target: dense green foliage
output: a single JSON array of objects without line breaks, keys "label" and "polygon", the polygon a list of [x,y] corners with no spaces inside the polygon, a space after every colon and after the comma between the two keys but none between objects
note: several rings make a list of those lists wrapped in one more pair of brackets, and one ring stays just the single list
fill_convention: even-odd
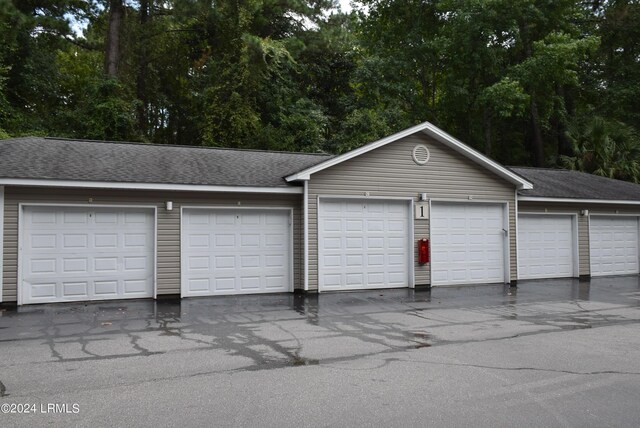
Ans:
[{"label": "dense green foliage", "polygon": [[352,13],[340,13],[334,0],[0,0],[0,138],[33,134],[83,138],[300,151],[343,152],[427,119],[475,148],[506,164],[560,166],[640,182],[640,1],[631,0],[356,0]]}]

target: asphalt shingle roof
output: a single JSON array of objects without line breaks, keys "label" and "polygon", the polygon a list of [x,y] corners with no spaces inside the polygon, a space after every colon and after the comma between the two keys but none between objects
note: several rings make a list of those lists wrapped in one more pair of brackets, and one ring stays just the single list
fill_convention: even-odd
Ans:
[{"label": "asphalt shingle roof", "polygon": [[640,201],[640,184],[631,183],[576,171],[559,169],[520,167],[509,168],[532,183],[534,188],[530,190],[520,190],[519,194],[523,196],[556,198],[581,199],[620,200],[631,201]]},{"label": "asphalt shingle roof", "polygon": [[15,178],[144,183],[277,187],[287,187],[284,177],[329,159],[330,155],[216,148],[76,140],[34,137],[0,140],[0,178]]}]

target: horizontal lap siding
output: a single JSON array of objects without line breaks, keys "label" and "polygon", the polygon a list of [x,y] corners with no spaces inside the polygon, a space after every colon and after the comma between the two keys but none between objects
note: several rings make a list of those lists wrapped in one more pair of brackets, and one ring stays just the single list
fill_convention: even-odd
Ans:
[{"label": "horizontal lap siding", "polygon": [[[75,204],[98,205],[148,205],[157,207],[157,294],[180,294],[180,207],[204,205],[209,206],[238,206],[239,201],[241,207],[251,206],[266,207],[281,207],[293,209],[293,229],[294,287],[298,289],[301,282],[301,205],[301,195],[258,194],[200,193],[114,190],[64,189],[52,188],[48,189],[36,188],[5,187],[5,202],[3,280],[3,302],[17,302],[18,229],[18,203]],[[173,200],[173,211],[165,211],[165,201]],[[93,202],[88,202],[91,197]]]},{"label": "horizontal lap siding", "polygon": [[640,215],[640,207],[631,207],[620,205],[607,204],[569,203],[521,201],[518,206],[518,213],[555,213],[576,214],[578,217],[578,238],[579,276],[590,276],[590,256],[589,217],[580,215],[581,210],[589,210],[590,214],[616,214],[616,210],[621,214]]},{"label": "horizontal lap siding", "polygon": [[429,224],[430,220],[415,220],[414,221],[414,265],[415,285],[430,285],[430,272],[428,264],[422,265],[417,263],[418,255],[418,239],[424,238],[429,236]]},{"label": "horizontal lap siding", "polygon": [[[482,200],[508,202],[509,206],[510,257],[510,276],[513,281],[517,277],[515,222],[515,186],[442,144],[429,138],[423,134],[417,134],[397,141],[312,175],[309,184],[309,290],[318,290],[318,240],[317,201],[319,196],[364,196],[367,191],[371,197],[408,197],[418,201],[418,194],[426,192],[430,199],[445,199],[468,200],[470,195],[476,202]],[[430,283],[429,265],[421,266],[417,264],[417,244],[414,244],[415,284],[420,285]],[[424,144],[430,149],[430,161],[424,166],[416,165],[412,158],[412,152],[416,144]],[[414,243],[421,238],[428,238],[429,220],[414,220]]]}]

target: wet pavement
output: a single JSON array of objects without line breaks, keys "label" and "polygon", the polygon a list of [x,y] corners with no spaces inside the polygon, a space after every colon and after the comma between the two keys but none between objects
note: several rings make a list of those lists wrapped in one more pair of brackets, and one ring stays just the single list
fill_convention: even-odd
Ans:
[{"label": "wet pavement", "polygon": [[[155,301],[147,300],[84,304],[35,305],[0,312],[0,404],[36,404],[35,414],[0,414],[0,427],[7,421],[13,426],[126,426],[465,426],[640,426],[640,276],[584,280],[550,280],[521,282],[518,288],[494,286],[435,288],[430,291],[393,290],[302,296],[287,294]],[[50,403],[61,405],[54,412],[46,411]]]}]

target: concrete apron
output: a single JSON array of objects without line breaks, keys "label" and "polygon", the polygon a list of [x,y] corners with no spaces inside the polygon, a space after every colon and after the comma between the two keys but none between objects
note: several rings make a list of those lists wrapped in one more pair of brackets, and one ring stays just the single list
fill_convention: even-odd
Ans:
[{"label": "concrete apron", "polygon": [[496,285],[437,288],[422,291],[404,290],[385,290],[300,296],[287,294],[199,298],[166,301],[136,300],[77,304],[75,303],[27,306],[0,312],[0,342],[38,341],[40,352],[31,352],[26,358],[33,361],[80,362],[160,355],[170,352],[218,351],[234,370],[261,370],[303,365],[330,363],[419,348],[539,334],[544,332],[581,329],[638,322],[640,302],[640,276],[625,276],[578,281],[573,279],[557,280],[522,281],[517,289]]}]

